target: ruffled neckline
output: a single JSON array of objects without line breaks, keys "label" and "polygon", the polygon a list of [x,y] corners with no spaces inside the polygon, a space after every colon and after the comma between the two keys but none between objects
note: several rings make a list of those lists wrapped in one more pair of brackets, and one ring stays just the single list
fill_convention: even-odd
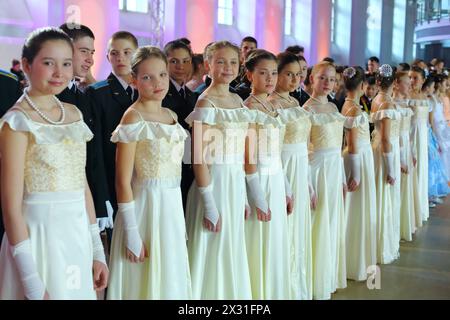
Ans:
[{"label": "ruffled neckline", "polygon": [[85,142],[89,141],[93,138],[93,134],[85,122],[81,119],[75,122],[57,125],[42,123],[32,120],[20,110],[10,110],[4,115],[0,121],[0,130],[6,122],[13,131],[29,132],[33,135],[37,144],[56,144],[68,139],[78,142]]},{"label": "ruffled neckline", "polygon": [[187,137],[187,134],[185,130],[178,122],[173,124],[166,124],[158,122],[142,120],[138,122],[130,124],[121,124],[113,131],[111,138],[111,142],[116,143],[118,142],[125,143],[135,142],[145,140],[157,140],[164,139],[170,142],[184,141]]},{"label": "ruffled neckline", "polygon": [[375,121],[379,121],[385,118],[388,118],[392,120],[399,120],[401,117],[401,113],[395,109],[383,109],[385,110],[380,110],[376,112],[371,114],[370,120],[373,124]]},{"label": "ruffled neckline", "polygon": [[346,116],[346,119],[344,123],[344,127],[348,129],[357,128],[369,123],[369,117],[366,112],[362,112],[358,115],[353,117],[349,116]]},{"label": "ruffled neckline", "polygon": [[311,113],[310,117],[313,125],[324,125],[329,123],[338,122],[345,122],[346,118],[345,116],[338,112],[332,112],[330,113]]},{"label": "ruffled neckline", "polygon": [[429,107],[429,100],[427,99],[410,99],[409,102],[409,106],[414,107]]},{"label": "ruffled neckline", "polygon": [[307,111],[303,108],[299,106],[296,107],[286,108],[285,108],[277,110],[283,122],[287,123],[294,122],[301,119],[309,118],[311,113]]},{"label": "ruffled neckline", "polygon": [[226,122],[254,122],[255,116],[252,111],[245,107],[239,108],[231,109],[212,107],[207,107],[203,108],[195,108],[184,121],[190,126],[192,126],[194,121],[200,121],[206,124],[210,125],[214,125]]}]

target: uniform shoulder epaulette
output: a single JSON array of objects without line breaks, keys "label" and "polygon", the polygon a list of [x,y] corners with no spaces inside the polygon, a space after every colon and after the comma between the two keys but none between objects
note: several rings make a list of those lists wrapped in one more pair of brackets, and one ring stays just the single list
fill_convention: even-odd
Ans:
[{"label": "uniform shoulder epaulette", "polygon": [[18,80],[17,76],[12,73],[9,72],[4,70],[0,69],[0,75],[2,75],[13,79],[17,81],[18,81]]},{"label": "uniform shoulder epaulette", "polygon": [[108,80],[102,80],[104,81],[97,82],[89,86],[91,87],[95,90],[97,90],[104,87],[108,86],[109,84]]}]

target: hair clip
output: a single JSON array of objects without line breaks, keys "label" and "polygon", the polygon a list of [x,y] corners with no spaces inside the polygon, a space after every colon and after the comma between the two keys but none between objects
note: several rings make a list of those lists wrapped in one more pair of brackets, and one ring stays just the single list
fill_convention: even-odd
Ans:
[{"label": "hair clip", "polygon": [[389,64],[384,64],[379,68],[379,72],[382,77],[392,77],[393,73],[393,69],[392,68]]},{"label": "hair clip", "polygon": [[351,79],[352,78],[356,75],[356,69],[352,67],[349,67],[345,69],[343,73],[344,76]]}]

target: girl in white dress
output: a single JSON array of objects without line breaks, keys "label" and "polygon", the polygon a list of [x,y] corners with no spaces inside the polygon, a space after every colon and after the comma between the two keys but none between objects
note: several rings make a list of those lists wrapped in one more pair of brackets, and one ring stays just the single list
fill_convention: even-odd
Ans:
[{"label": "girl in white dress", "polygon": [[139,98],[125,113],[120,124],[112,135],[111,141],[117,144],[116,169],[116,183],[118,210],[112,241],[110,262],[111,276],[108,292],[108,299],[191,299],[191,285],[186,243],[186,231],[180,187],[181,170],[184,142],[187,136],[173,112],[161,106],[162,101],[168,91],[169,81],[167,59],[157,47],[146,46],[138,49],[132,60],[132,72],[134,84],[139,92]]},{"label": "girl in white dress", "polygon": [[[252,119],[251,112],[244,106],[240,97],[229,92],[229,84],[237,77],[239,66],[239,48],[226,41],[213,43],[206,50],[206,64],[212,83],[200,97],[194,110],[185,121],[193,127],[193,157],[195,180],[188,194],[186,218],[187,222],[189,258],[192,278],[193,299],[251,299],[252,295],[244,232],[246,211],[246,174],[253,174],[257,171],[254,163],[249,162],[249,144],[246,138]],[[259,182],[257,178],[254,185],[258,187]],[[268,206],[263,203],[260,207]]]},{"label": "girl in white dress", "polygon": [[260,180],[262,191],[257,197],[262,197],[267,201],[270,214],[266,217],[261,217],[257,212],[258,205],[252,193],[249,198],[252,209],[252,213],[246,224],[246,241],[249,260],[253,298],[258,300],[271,299],[290,299],[291,295],[290,280],[290,249],[288,239],[288,214],[292,214],[293,206],[292,194],[282,167],[281,152],[283,144],[285,128],[278,110],[280,106],[269,101],[267,96],[275,90],[278,72],[276,57],[271,53],[264,50],[256,50],[248,56],[245,64],[247,71],[247,76],[252,85],[252,92],[244,104],[257,113],[257,166],[258,170],[257,175]]},{"label": "girl in white dress", "polygon": [[283,167],[288,180],[287,186],[291,186],[291,191],[294,199],[293,214],[288,215],[290,262],[291,299],[312,300],[312,257],[311,234],[311,203],[315,198],[314,193],[310,194],[309,175],[308,146],[311,124],[308,112],[299,106],[299,101],[290,96],[290,92],[295,91],[298,87],[302,72],[299,58],[295,55],[290,53],[282,53],[277,56],[278,64],[278,78],[276,89],[271,95],[269,99],[282,106],[278,111],[286,124],[286,129],[282,154]]},{"label": "girl in white dress", "polygon": [[411,126],[412,117],[414,113],[408,106],[408,92],[410,85],[410,80],[407,72],[402,71],[395,73],[394,92],[394,102],[398,111],[402,114],[400,130],[400,154],[401,176],[401,195],[400,218],[400,233],[401,239],[408,241],[412,241],[412,234],[416,232],[415,217],[415,207],[414,186],[417,186],[417,180],[414,171],[416,170],[415,163],[412,156],[412,148],[410,140]]},{"label": "girl in white dress", "polygon": [[345,129],[347,146],[344,151],[344,158],[347,176],[348,191],[345,203],[345,209],[347,222],[346,237],[346,254],[347,278],[358,281],[363,281],[367,279],[367,268],[376,264],[376,198],[373,155],[370,142],[369,117],[360,104],[360,99],[363,94],[364,70],[359,67],[348,67],[343,74],[345,87],[347,91],[347,96],[341,112],[346,118],[344,125]]},{"label": "girl in white dress", "polygon": [[411,81],[411,86],[409,94],[409,107],[413,110],[414,114],[412,121],[411,139],[413,158],[413,162],[415,158],[417,168],[413,171],[414,179],[417,179],[417,183],[414,187],[416,226],[421,227],[424,221],[427,221],[429,216],[428,191],[428,131],[429,103],[426,97],[421,90],[425,80],[425,72],[418,67],[412,67],[409,72],[409,76]]},{"label": "girl in white dress", "polygon": [[311,97],[304,106],[311,114],[312,127],[310,140],[312,152],[310,158],[312,182],[317,198],[317,206],[312,215],[312,244],[313,266],[313,299],[329,299],[337,289],[346,287],[345,234],[345,217],[344,200],[346,189],[346,182],[343,161],[341,154],[343,135],[343,129],[345,118],[339,112],[336,106],[332,103],[328,102],[327,97],[332,91],[336,81],[336,71],[334,65],[328,62],[321,62],[313,68],[310,78],[313,90]]},{"label": "girl in white dress", "polygon": [[395,186],[400,184],[401,175],[400,166],[400,151],[399,138],[401,115],[396,109],[391,97],[393,92],[394,74],[391,66],[387,65],[383,65],[380,69],[377,80],[380,91],[372,103],[371,114],[371,119],[375,126],[372,144],[375,163],[376,192],[377,206],[377,259],[378,263],[385,264],[391,263],[399,257],[400,212],[400,196],[399,189]]},{"label": "girl in white dress", "polygon": [[73,49],[70,38],[59,29],[43,28],[33,32],[26,41],[23,49],[22,63],[30,83],[23,95],[1,120],[1,175],[3,216],[6,233],[3,239],[0,252],[0,299],[96,299],[96,291],[103,290],[107,285],[108,273],[91,194],[85,177],[86,143],[93,135],[82,119],[81,113],[75,106],[61,103],[55,96],[67,86],[73,75],[72,64]]}]

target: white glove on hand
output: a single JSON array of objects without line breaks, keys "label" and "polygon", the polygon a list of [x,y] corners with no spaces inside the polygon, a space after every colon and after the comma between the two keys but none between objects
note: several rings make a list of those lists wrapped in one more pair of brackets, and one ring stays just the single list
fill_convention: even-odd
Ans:
[{"label": "white glove on hand", "polygon": [[396,179],[394,164],[394,156],[392,152],[388,153],[383,153],[383,159],[384,163],[387,173],[391,178]]},{"label": "white glove on hand", "polygon": [[355,180],[357,184],[359,184],[361,179],[361,158],[359,154],[348,154],[348,156],[350,167],[350,177],[348,178]]},{"label": "white glove on hand", "polygon": [[118,215],[122,215],[124,223],[124,228],[127,248],[137,257],[140,257],[141,250],[143,245],[141,237],[139,233],[138,228],[136,221],[135,210],[135,202],[133,201],[128,203],[118,203]]},{"label": "white glove on hand", "polygon": [[269,209],[268,204],[264,196],[264,194],[260,184],[259,177],[258,173],[253,173],[255,174],[246,175],[246,180],[248,188],[249,193],[256,207],[260,209],[264,213],[268,214]]},{"label": "white glove on hand", "polygon": [[17,267],[24,290],[25,297],[30,300],[41,300],[44,298],[45,290],[45,286],[39,275],[35,262],[31,253],[31,243],[29,239],[27,239],[10,248],[13,257]]},{"label": "white glove on hand", "polygon": [[101,241],[100,234],[100,230],[98,224],[91,224],[89,227],[91,238],[93,250],[93,260],[98,261],[106,265],[106,259],[103,245]]},{"label": "white glove on hand", "polygon": [[209,186],[205,187],[198,187],[199,192],[201,196],[205,210],[204,217],[208,220],[216,227],[219,220],[219,213],[212,192],[212,185],[210,184]]},{"label": "white glove on hand", "polygon": [[106,206],[108,218],[107,219],[106,228],[112,229],[113,227],[113,216],[114,210],[110,202],[111,201],[106,201]]},{"label": "white glove on hand", "polygon": [[290,183],[286,175],[287,174],[284,174],[285,182],[285,193],[288,198],[292,198],[293,192],[291,188]]}]

